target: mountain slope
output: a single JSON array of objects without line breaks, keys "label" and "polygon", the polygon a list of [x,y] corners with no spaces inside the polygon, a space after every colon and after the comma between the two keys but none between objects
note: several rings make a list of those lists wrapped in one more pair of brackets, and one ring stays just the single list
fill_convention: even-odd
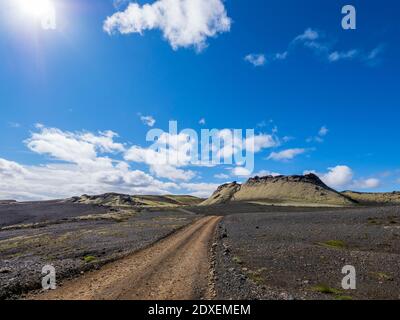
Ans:
[{"label": "mountain slope", "polygon": [[400,192],[375,193],[366,193],[351,191],[343,191],[342,194],[364,205],[383,204],[400,204]]},{"label": "mountain slope", "polygon": [[188,205],[196,205],[203,201],[203,199],[191,196],[185,195],[167,195],[163,196],[147,195],[130,195],[114,193],[107,193],[100,195],[83,195],[79,197],[75,197],[65,200],[69,202],[87,204],[95,204],[105,206],[129,206],[152,207],[174,207]]}]

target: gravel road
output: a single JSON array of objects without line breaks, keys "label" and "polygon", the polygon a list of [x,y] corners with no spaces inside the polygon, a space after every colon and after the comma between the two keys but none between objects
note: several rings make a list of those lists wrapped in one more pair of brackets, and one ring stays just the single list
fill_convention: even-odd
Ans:
[{"label": "gravel road", "polygon": [[209,216],[200,219],[180,231],[144,250],[138,252],[118,261],[108,264],[99,270],[88,273],[77,279],[69,282],[55,290],[28,298],[41,299],[66,299],[70,300],[79,299],[87,300],[94,299],[99,300],[106,299],[137,300],[153,299],[157,300],[170,299],[177,300],[210,298],[211,293],[209,287],[209,247],[214,235],[215,229],[221,218],[220,217]]}]

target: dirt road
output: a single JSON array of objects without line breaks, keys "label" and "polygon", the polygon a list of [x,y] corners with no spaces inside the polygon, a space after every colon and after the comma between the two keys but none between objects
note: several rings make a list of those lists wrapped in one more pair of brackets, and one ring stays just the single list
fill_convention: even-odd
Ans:
[{"label": "dirt road", "polygon": [[105,299],[140,300],[153,299],[157,300],[172,299],[180,300],[209,298],[209,247],[216,227],[221,217],[210,216],[198,220],[191,225],[146,249],[138,252],[118,261],[109,264],[97,271],[91,272],[67,283],[55,290],[29,297],[35,299],[100,300]]}]

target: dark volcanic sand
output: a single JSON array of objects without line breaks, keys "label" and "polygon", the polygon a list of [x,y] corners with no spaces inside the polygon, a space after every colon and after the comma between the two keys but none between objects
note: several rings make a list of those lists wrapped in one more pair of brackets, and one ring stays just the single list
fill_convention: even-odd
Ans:
[{"label": "dark volcanic sand", "polygon": [[[216,299],[400,299],[400,207],[362,208],[347,209],[343,208],[302,208],[253,205],[239,203],[222,206],[189,208],[200,215],[220,215],[224,217],[217,230],[212,261],[214,265]],[[149,210],[136,213],[118,222],[112,219],[80,221],[76,217],[91,214],[100,217],[102,213],[117,210],[95,206],[43,202],[19,204],[0,205],[0,226],[50,221],[54,222],[37,228],[27,227],[0,231],[0,298],[13,298],[24,292],[40,287],[42,265],[53,264],[56,268],[58,281],[97,267],[149,245],[199,218],[188,211],[170,210]],[[357,273],[357,290],[341,291],[342,268],[346,265],[355,265]],[[334,293],[320,293],[315,287],[322,284]],[[331,240],[339,241],[342,247],[328,245]]]},{"label": "dark volcanic sand", "polygon": [[[217,297],[223,299],[361,299],[400,299],[400,207],[385,207],[383,208],[345,209],[304,212],[299,207],[296,212],[243,213],[226,216],[220,225],[218,232],[220,240],[216,249],[216,285]],[[346,265],[353,265],[357,272],[357,289],[348,291],[341,290],[342,269]],[[322,284],[331,289],[337,289],[343,292],[323,293],[315,287]],[[338,240],[343,242],[344,248],[326,245],[329,240]]]},{"label": "dark volcanic sand", "polygon": [[95,205],[91,205],[67,203],[63,203],[59,201],[43,201],[41,202],[18,202],[10,204],[0,204],[0,227],[2,227],[10,225],[34,223],[48,221],[54,221],[77,216],[103,213],[107,212],[107,208]]}]

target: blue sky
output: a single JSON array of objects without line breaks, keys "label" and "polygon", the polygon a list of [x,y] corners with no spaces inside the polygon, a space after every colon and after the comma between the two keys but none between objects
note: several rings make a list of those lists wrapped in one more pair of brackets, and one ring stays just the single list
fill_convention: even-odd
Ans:
[{"label": "blue sky", "polygon": [[[46,9],[34,14],[24,0],[5,0],[0,5],[0,198],[33,199],[56,198],[79,194],[112,191],[131,193],[187,193],[206,196],[220,183],[248,178],[239,165],[193,166],[186,163],[158,167],[142,157],[149,146],[145,134],[152,128],[168,129],[168,121],[176,119],[179,129],[253,129],[260,138],[253,174],[301,174],[308,171],[315,172],[333,188],[369,191],[390,191],[400,189],[400,158],[398,125],[400,116],[399,63],[399,4],[395,1],[350,1],[357,11],[357,30],[343,30],[341,9],[348,1],[232,0],[183,1],[186,6],[181,16],[176,14],[175,0],[141,1],[130,5],[128,1],[98,0],[35,0]],[[50,15],[50,26],[41,24]]]}]

